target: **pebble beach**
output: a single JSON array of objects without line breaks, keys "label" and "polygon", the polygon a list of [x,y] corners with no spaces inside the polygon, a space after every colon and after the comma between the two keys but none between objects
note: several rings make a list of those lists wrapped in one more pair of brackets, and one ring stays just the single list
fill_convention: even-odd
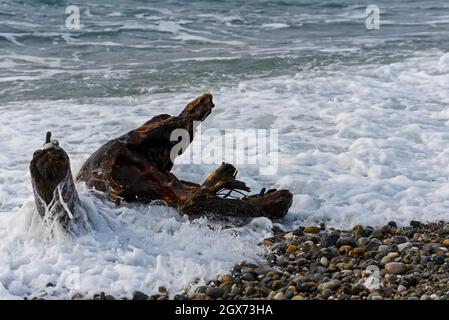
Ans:
[{"label": "pebble beach", "polygon": [[[141,299],[220,299],[369,300],[383,299],[444,300],[448,296],[449,150],[449,0],[378,1],[371,3],[352,0],[326,1],[314,0],[180,1],[103,0],[99,2],[80,0],[75,3],[51,0],[32,1],[2,0],[0,6],[0,243],[0,299]],[[47,130],[67,153],[74,178],[91,155],[103,145],[161,114],[178,115],[189,102],[206,91],[213,94],[215,106],[186,152],[174,164],[171,173],[181,180],[200,184],[224,161],[238,168],[238,179],[245,182],[253,195],[263,189],[290,190],[294,199],[286,216],[274,222],[264,217],[224,225],[211,219],[191,220],[157,201],[149,203],[132,202],[117,206],[98,197],[98,193],[82,183],[75,184],[88,225],[88,230],[72,237],[63,232],[55,234],[41,222],[36,210],[30,166],[34,151],[41,148]],[[370,29],[370,17],[377,17],[371,6],[378,6],[379,29]],[[71,8],[78,9],[79,28],[73,28]],[[245,150],[243,157],[237,156],[239,149]],[[241,149],[236,138],[244,140]],[[260,170],[272,166],[269,173]]]},{"label": "pebble beach", "polygon": [[236,265],[231,273],[220,277],[206,286],[200,287],[194,292],[188,292],[184,298],[200,300],[206,299],[228,299],[323,300],[380,300],[384,299],[415,300],[447,300],[449,296],[449,253],[449,224],[443,222],[424,224],[417,221],[411,221],[410,225],[405,227],[397,227],[396,223],[392,221],[378,228],[356,225],[350,230],[341,230],[319,226],[301,227],[290,232],[285,232],[264,240],[260,245],[269,248],[265,263],[260,265],[243,263]]},{"label": "pebble beach", "polygon": [[[243,262],[235,265],[232,271],[219,277],[205,286],[200,286],[181,294],[171,295],[165,287],[160,287],[158,294],[149,296],[139,291],[134,292],[132,299],[141,300],[299,300],[449,300],[449,223],[442,222],[425,224],[417,221],[411,221],[409,226],[399,227],[392,221],[375,229],[368,226],[356,225],[350,230],[340,230],[322,225],[302,227],[288,232],[279,232],[273,237],[263,240],[260,244],[267,252],[261,264]],[[120,299],[102,292],[91,297],[98,300]],[[74,299],[83,297],[75,295]]]}]

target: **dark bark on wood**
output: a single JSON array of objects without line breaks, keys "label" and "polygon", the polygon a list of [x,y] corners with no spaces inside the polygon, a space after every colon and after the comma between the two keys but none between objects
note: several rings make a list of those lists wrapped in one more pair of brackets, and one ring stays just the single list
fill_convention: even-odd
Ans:
[{"label": "dark bark on wood", "polygon": [[43,149],[35,151],[30,165],[30,169],[33,189],[37,211],[43,219],[56,220],[67,230],[70,220],[78,218],[74,208],[79,200],[71,173],[69,157],[63,149],[59,147],[57,141],[50,141],[51,135],[48,131]]},{"label": "dark bark on wood", "polygon": [[224,164],[212,173],[202,185],[181,181],[170,172],[173,164],[170,158],[170,151],[177,142],[170,141],[170,136],[173,130],[182,128],[187,130],[193,140],[193,121],[202,121],[209,115],[214,107],[211,94],[206,93],[188,104],[178,116],[160,115],[155,117],[140,127],[116,139],[110,141],[98,149],[86,162],[81,169],[77,177],[77,181],[85,181],[88,186],[107,193],[110,199],[118,203],[122,201],[133,202],[150,202],[157,199],[163,200],[169,205],[184,213],[193,217],[209,213],[233,216],[251,217],[264,216],[271,218],[280,218],[286,214],[292,202],[292,194],[286,190],[275,191],[268,194],[261,194],[239,199],[225,199],[216,194],[221,190],[234,190],[251,191],[244,182],[240,181],[235,178],[237,171],[231,164]]}]

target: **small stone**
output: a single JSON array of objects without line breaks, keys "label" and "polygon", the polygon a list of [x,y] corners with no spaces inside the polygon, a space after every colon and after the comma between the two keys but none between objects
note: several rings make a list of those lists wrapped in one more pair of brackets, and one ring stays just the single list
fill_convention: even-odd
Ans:
[{"label": "small stone", "polygon": [[368,242],[369,242],[369,238],[364,237],[360,237],[357,241],[357,245],[361,247],[365,247]]},{"label": "small stone", "polygon": [[325,289],[321,294],[321,295],[324,299],[328,299],[333,293],[334,292],[330,289]]},{"label": "small stone", "polygon": [[285,300],[285,297],[283,293],[281,292],[279,292],[275,295],[274,295],[273,299],[276,300]]},{"label": "small stone", "polygon": [[398,248],[399,252],[402,252],[411,247],[412,247],[412,243],[410,242],[406,242],[398,244]]},{"label": "small stone", "polygon": [[337,264],[338,267],[340,271],[347,270],[351,270],[353,267],[353,263],[350,261],[346,263],[341,263]]},{"label": "small stone", "polygon": [[363,255],[365,253],[365,249],[361,247],[357,247],[352,250],[352,255],[356,256],[361,255]]},{"label": "small stone", "polygon": [[163,286],[159,286],[158,290],[160,294],[161,293],[167,293],[167,289]]},{"label": "small stone", "polygon": [[381,260],[384,256],[385,258],[385,252],[380,252],[374,256],[374,260]]},{"label": "small stone", "polygon": [[339,238],[336,243],[337,248],[338,247],[347,246],[355,247],[356,245],[356,244],[355,240],[351,237],[345,237],[343,238]]},{"label": "small stone", "polygon": [[389,225],[385,225],[381,227],[380,230],[381,230],[383,234],[390,234],[391,232],[391,227]]},{"label": "small stone", "polygon": [[435,259],[435,264],[438,265],[443,265],[445,260],[444,257],[440,256],[436,256]]},{"label": "small stone", "polygon": [[327,289],[334,290],[338,289],[341,285],[341,281],[337,280],[330,280],[330,281],[323,283],[319,285],[318,286],[318,291],[322,292]]},{"label": "small stone", "polygon": [[252,295],[255,291],[254,287],[250,286],[247,286],[244,291],[244,295],[247,296],[248,296]]},{"label": "small stone", "polygon": [[209,287],[206,292],[206,295],[214,299],[220,298],[224,295],[225,291],[223,288],[213,287]]},{"label": "small stone", "polygon": [[327,267],[329,264],[329,262],[327,258],[326,257],[322,257],[320,260],[320,264],[325,267]]},{"label": "small stone", "polygon": [[352,296],[353,295],[358,295],[362,292],[366,290],[366,287],[362,284],[354,284],[351,289]]},{"label": "small stone", "polygon": [[227,274],[225,275],[221,278],[221,282],[228,282],[232,283],[234,282],[234,278],[231,275]]},{"label": "small stone", "polygon": [[407,288],[403,285],[399,285],[397,289],[397,293],[398,291],[399,293],[407,290]]},{"label": "small stone", "polygon": [[300,301],[305,300],[305,297],[300,295],[299,295],[294,296],[291,300],[302,300]]},{"label": "small stone", "polygon": [[337,234],[332,234],[328,236],[327,236],[323,242],[322,241],[321,246],[327,248],[331,247],[336,246],[336,244],[340,236]]},{"label": "small stone", "polygon": [[293,245],[289,245],[286,250],[287,255],[288,254],[292,254],[297,251],[297,246]]},{"label": "small stone", "polygon": [[285,239],[289,240],[293,239],[293,232],[288,232],[284,234],[283,237]]},{"label": "small stone", "polygon": [[397,228],[397,223],[395,221],[391,221],[386,224],[392,228]]},{"label": "small stone", "polygon": [[227,289],[225,288],[229,288],[234,284],[230,281],[226,281],[228,282],[221,282],[218,287],[220,288]]},{"label": "small stone", "polygon": [[430,223],[428,223],[427,226],[428,229],[433,232],[437,231],[439,228],[438,223],[432,222]]},{"label": "small stone", "polygon": [[335,272],[337,270],[337,266],[335,264],[331,263],[330,263],[326,270],[329,272]]},{"label": "small stone", "polygon": [[210,300],[213,298],[211,298],[205,294],[203,293],[199,294],[194,297],[194,300]]},{"label": "small stone", "polygon": [[370,235],[371,238],[379,239],[383,239],[384,233],[381,229],[377,229],[373,231]]},{"label": "small stone", "polygon": [[429,257],[427,256],[421,256],[420,259],[420,264],[424,265],[428,264],[426,263],[429,262]]},{"label": "small stone", "polygon": [[208,287],[206,286],[199,286],[195,291],[198,293],[203,293],[205,294],[207,290]]},{"label": "small stone", "polygon": [[421,222],[414,220],[413,219],[410,223],[410,226],[416,228],[420,228],[423,224]]},{"label": "small stone", "polygon": [[409,239],[407,237],[403,236],[395,236],[391,238],[391,241],[396,244],[401,244],[409,241]]},{"label": "small stone", "polygon": [[420,298],[420,300],[431,300],[431,297],[428,295],[422,295]]},{"label": "small stone", "polygon": [[77,300],[85,298],[83,297],[85,296],[81,293],[76,293],[72,296],[72,300]]},{"label": "small stone", "polygon": [[394,293],[394,289],[390,287],[384,287],[383,289],[383,293],[385,297],[391,297]]},{"label": "small stone", "polygon": [[425,253],[430,254],[432,252],[433,248],[436,245],[433,243],[425,243],[422,248],[422,249]]},{"label": "small stone", "polygon": [[247,273],[242,274],[241,279],[247,281],[253,281],[255,280],[253,275],[251,273],[247,272]]},{"label": "small stone", "polygon": [[375,250],[377,251],[380,245],[381,247],[382,243],[380,240],[376,239],[370,239],[368,243],[365,246],[365,250],[367,251],[371,251]]},{"label": "small stone", "polygon": [[263,247],[272,247],[274,243],[269,240],[266,239],[264,240],[259,244]]},{"label": "small stone", "polygon": [[315,244],[311,241],[306,241],[300,245],[300,249],[304,252],[306,252],[306,253],[316,249],[317,248]]},{"label": "small stone", "polygon": [[288,288],[285,292],[284,297],[285,295],[285,298],[289,300],[293,298],[295,291],[293,288]]},{"label": "small stone", "polygon": [[133,294],[132,300],[148,300],[149,298],[149,296],[139,291],[135,291]]},{"label": "small stone", "polygon": [[342,278],[351,276],[353,273],[353,271],[351,270],[342,270],[341,275]]},{"label": "small stone", "polygon": [[438,246],[434,246],[432,250],[433,253],[440,255],[445,255],[448,251],[449,250],[445,247]]},{"label": "small stone", "polygon": [[339,251],[340,254],[344,254],[347,255],[352,248],[352,247],[348,245],[344,245],[340,247],[338,251]]},{"label": "small stone", "polygon": [[449,234],[449,223],[445,225],[442,230],[444,233]]},{"label": "small stone", "polygon": [[306,227],[303,232],[306,233],[308,233],[315,234],[320,232],[320,228],[315,226],[308,226],[310,227]]},{"label": "small stone", "polygon": [[385,265],[385,271],[389,274],[394,274],[396,275],[401,274],[405,272],[405,267],[403,263],[397,262],[390,262]]},{"label": "small stone", "polygon": [[276,291],[277,290],[281,289],[283,286],[282,281],[278,280],[274,280],[276,281],[273,281],[272,285],[272,289]]},{"label": "small stone", "polygon": [[241,289],[235,284],[233,285],[232,285],[230,294],[233,296],[241,295]]},{"label": "small stone", "polygon": [[384,256],[383,259],[382,257],[380,261],[381,265],[385,265],[393,260],[387,255],[388,256]]},{"label": "small stone", "polygon": [[364,233],[364,229],[362,225],[357,225],[353,227],[352,232],[355,235],[363,235]]},{"label": "small stone", "polygon": [[446,247],[449,247],[449,239],[445,239],[442,244]]},{"label": "small stone", "polygon": [[411,275],[406,275],[408,276],[404,276],[403,279],[405,282],[404,284],[407,286],[416,286],[418,284],[419,280],[419,278]]},{"label": "small stone", "polygon": [[392,274],[387,274],[386,276],[385,274],[385,279],[390,283],[395,283],[397,281],[398,277],[396,275]]},{"label": "small stone", "polygon": [[391,252],[387,254],[388,257],[392,260],[393,260],[399,257],[399,254],[396,252]]}]

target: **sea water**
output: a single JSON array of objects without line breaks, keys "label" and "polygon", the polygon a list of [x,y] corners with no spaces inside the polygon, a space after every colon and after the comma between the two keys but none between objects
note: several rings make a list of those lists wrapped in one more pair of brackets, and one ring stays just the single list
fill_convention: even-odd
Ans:
[{"label": "sea water", "polygon": [[[368,30],[365,23],[369,1],[178,1],[78,1],[80,12],[80,30],[68,29],[66,25],[68,1],[35,0],[27,2],[2,0],[0,9],[0,298],[70,298],[78,292],[88,298],[101,291],[120,297],[131,297],[135,289],[151,295],[164,285],[173,294],[181,292],[187,287],[201,285],[228,271],[239,261],[258,261],[263,251],[256,243],[272,234],[273,224],[284,230],[323,222],[328,226],[348,228],[357,223],[375,226],[394,220],[403,226],[413,219],[424,221],[448,220],[449,204],[449,109],[449,3],[445,1],[375,1],[380,10],[380,29]],[[263,175],[252,165],[238,164],[239,176],[257,193],[262,187],[287,188],[294,194],[293,205],[284,219],[275,221],[259,218],[244,226],[227,228],[206,219],[191,221],[164,206],[136,205],[115,206],[94,196],[81,184],[77,186],[91,229],[75,237],[61,235],[49,239],[35,212],[28,166],[34,150],[42,146],[47,130],[69,154],[74,175],[89,155],[105,142],[138,126],[153,116],[161,113],[178,114],[185,104],[207,90],[213,93],[216,107],[203,125],[202,129],[274,129],[278,131],[279,166],[275,174]],[[216,165],[177,164],[172,171],[183,179],[201,182]]]}]

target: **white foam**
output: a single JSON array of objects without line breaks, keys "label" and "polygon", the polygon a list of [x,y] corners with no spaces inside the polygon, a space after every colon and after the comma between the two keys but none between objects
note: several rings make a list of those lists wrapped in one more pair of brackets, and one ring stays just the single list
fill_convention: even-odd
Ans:
[{"label": "white foam", "polygon": [[280,29],[289,27],[289,25],[285,23],[267,23],[269,24],[265,24],[261,25],[262,28],[267,29]]},{"label": "white foam", "polygon": [[83,205],[88,213],[92,229],[76,237],[61,237],[50,239],[46,238],[40,219],[34,211],[33,202],[26,202],[20,211],[14,215],[0,215],[1,226],[8,225],[7,230],[1,229],[2,235],[9,234],[0,246],[0,264],[3,270],[0,274],[0,282],[7,289],[2,298],[8,298],[8,295],[51,298],[58,297],[69,298],[80,292],[89,297],[101,291],[124,297],[130,297],[135,290],[140,290],[148,294],[156,293],[160,285],[167,286],[172,293],[179,293],[196,280],[199,286],[212,276],[225,272],[237,261],[257,259],[257,251],[247,252],[247,247],[255,247],[256,231],[250,228],[235,230],[210,229],[204,219],[192,223],[181,217],[174,211],[165,207],[136,206],[125,208],[116,208],[90,196],[81,195]]}]

